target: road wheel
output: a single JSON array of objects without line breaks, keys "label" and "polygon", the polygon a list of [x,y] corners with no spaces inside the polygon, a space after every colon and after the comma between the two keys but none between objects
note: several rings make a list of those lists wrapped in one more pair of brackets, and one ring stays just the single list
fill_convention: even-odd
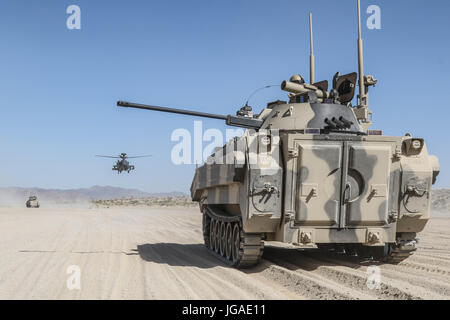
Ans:
[{"label": "road wheel", "polygon": [[214,231],[215,242],[214,245],[214,249],[216,253],[219,253],[220,249],[220,222],[218,221],[215,222]]},{"label": "road wheel", "polygon": [[210,248],[210,226],[211,220],[209,216],[204,212],[203,214],[202,227],[203,233],[204,243],[207,248]]},{"label": "road wheel", "polygon": [[240,243],[240,229],[238,223],[235,223],[233,228],[232,247],[232,261],[235,263],[237,263],[239,259]]},{"label": "road wheel", "polygon": [[215,219],[211,219],[210,223],[209,240],[209,248],[212,250],[214,250],[215,240],[215,223],[216,223]]},{"label": "road wheel", "polygon": [[233,242],[232,238],[233,234],[232,229],[232,225],[231,223],[227,223],[226,226],[226,250],[225,248],[226,258],[229,260],[231,260],[232,252],[232,248]]},{"label": "road wheel", "polygon": [[220,255],[224,257],[225,257],[226,245],[226,224],[225,222],[221,222],[220,227]]}]

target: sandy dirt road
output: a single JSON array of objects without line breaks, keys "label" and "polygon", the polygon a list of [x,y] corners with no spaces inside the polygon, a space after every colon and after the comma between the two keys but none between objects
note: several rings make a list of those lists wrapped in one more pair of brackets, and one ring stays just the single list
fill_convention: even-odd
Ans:
[{"label": "sandy dirt road", "polygon": [[[284,245],[267,245],[261,264],[253,269],[242,271],[231,268],[218,261],[206,251],[202,243],[200,213],[195,209],[43,209],[26,209],[0,208],[0,299],[450,299],[450,218],[433,218],[421,236],[421,247],[415,255],[398,265],[381,265],[381,288],[369,289],[367,285],[369,264],[360,264],[352,258],[335,255],[326,255],[313,248],[300,249]],[[71,265],[79,266],[81,273],[81,289],[68,290],[67,281],[72,275],[66,272]]]}]

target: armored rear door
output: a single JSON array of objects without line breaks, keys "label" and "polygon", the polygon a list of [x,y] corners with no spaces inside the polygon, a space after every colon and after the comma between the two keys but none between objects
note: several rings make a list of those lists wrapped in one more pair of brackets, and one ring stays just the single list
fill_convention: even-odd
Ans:
[{"label": "armored rear door", "polygon": [[318,140],[296,140],[295,145],[298,155],[294,177],[296,178],[295,223],[300,226],[311,226],[335,228],[349,228],[363,226],[384,226],[388,224],[388,203],[390,188],[392,152],[392,142],[342,141]]},{"label": "armored rear door", "polygon": [[340,227],[369,226],[382,226],[388,224],[388,202],[390,186],[390,179],[392,148],[392,144],[388,142],[344,142],[344,159],[342,189],[341,214]]},{"label": "armored rear door", "polygon": [[298,152],[298,157],[296,165],[296,188],[297,192],[296,199],[296,225],[317,226],[338,227],[341,209],[340,202],[342,171],[343,149],[343,145],[341,141],[297,140],[295,143],[295,148]]}]

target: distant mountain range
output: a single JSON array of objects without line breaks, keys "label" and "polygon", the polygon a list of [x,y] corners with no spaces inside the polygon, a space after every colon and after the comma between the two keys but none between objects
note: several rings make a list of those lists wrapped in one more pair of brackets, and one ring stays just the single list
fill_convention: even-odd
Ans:
[{"label": "distant mountain range", "polygon": [[174,191],[175,192],[157,193],[149,193],[136,189],[132,189],[108,186],[94,186],[89,188],[73,189],[69,189],[65,190],[57,189],[27,188],[13,187],[0,187],[0,205],[23,204],[30,195],[36,195],[41,202],[64,203],[69,203],[88,202],[92,200],[102,200],[128,198],[142,198],[173,197],[189,196],[186,193]]}]

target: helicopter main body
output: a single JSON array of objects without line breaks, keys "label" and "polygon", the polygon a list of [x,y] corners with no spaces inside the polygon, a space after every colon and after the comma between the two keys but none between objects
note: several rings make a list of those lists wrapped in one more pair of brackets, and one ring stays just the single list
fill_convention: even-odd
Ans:
[{"label": "helicopter main body", "polygon": [[122,173],[124,171],[131,173],[129,172],[135,169],[135,166],[130,164],[127,160],[123,159],[122,160],[118,160],[111,170],[113,170],[117,171],[118,174]]},{"label": "helicopter main body", "polygon": [[135,170],[135,166],[130,164],[128,160],[126,160],[132,158],[136,158],[151,157],[148,155],[144,156],[140,156],[128,157],[126,153],[122,153],[118,156],[109,156],[97,155],[97,157],[109,158],[118,159],[115,164],[112,168],[113,171],[117,171],[118,175],[119,174],[125,171],[129,173],[134,170]]}]

